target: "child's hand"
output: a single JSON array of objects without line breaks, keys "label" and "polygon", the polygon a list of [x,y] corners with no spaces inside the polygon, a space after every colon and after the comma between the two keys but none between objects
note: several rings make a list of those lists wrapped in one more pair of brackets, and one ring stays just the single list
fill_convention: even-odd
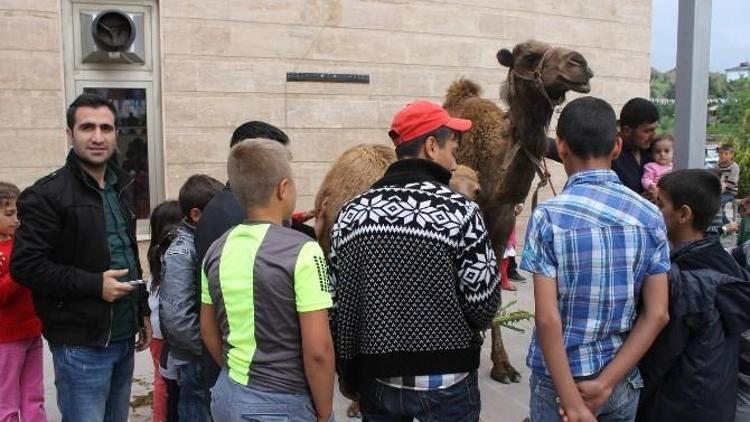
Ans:
[{"label": "child's hand", "polygon": [[577,384],[579,392],[587,407],[593,412],[598,411],[604,404],[610,396],[612,392],[612,387],[609,386],[597,379],[582,381]]},{"label": "child's hand", "polygon": [[299,223],[304,223],[309,220],[315,217],[316,215],[316,211],[314,210],[311,210],[307,211],[297,211],[292,214],[292,220],[293,220]]},{"label": "child's hand", "polygon": [[564,410],[561,406],[559,413],[560,413],[560,417],[563,422],[596,422],[597,420],[593,413],[588,407],[584,406],[579,406],[581,407],[571,408]]},{"label": "child's hand", "polygon": [[724,231],[727,233],[733,233],[737,231],[738,231],[739,227],[738,223],[734,222],[731,222],[723,226]]}]

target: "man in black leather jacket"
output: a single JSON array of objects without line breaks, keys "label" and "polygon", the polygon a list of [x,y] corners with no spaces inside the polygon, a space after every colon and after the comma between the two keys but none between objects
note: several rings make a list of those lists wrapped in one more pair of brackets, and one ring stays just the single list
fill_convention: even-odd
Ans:
[{"label": "man in black leather jacket", "polygon": [[128,417],[131,384],[134,364],[133,351],[147,349],[151,336],[147,292],[142,284],[125,282],[141,279],[135,230],[135,216],[126,200],[133,183],[126,173],[110,164],[116,145],[116,110],[110,102],[96,95],[82,94],[70,105],[67,112],[68,138],[72,148],[63,167],[38,181],[22,193],[18,201],[19,217],[23,223],[17,232],[10,270],[16,281],[32,290],[36,310],[43,324],[43,334],[49,343],[55,368],[58,403],[64,421],[126,421]]}]

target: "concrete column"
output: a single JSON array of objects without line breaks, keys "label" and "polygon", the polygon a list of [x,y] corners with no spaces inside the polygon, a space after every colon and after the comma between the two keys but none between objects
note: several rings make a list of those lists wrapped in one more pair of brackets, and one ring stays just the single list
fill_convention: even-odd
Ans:
[{"label": "concrete column", "polygon": [[675,150],[675,169],[693,168],[704,168],[707,109],[711,16],[712,0],[679,0],[679,9],[677,51],[677,60]]}]

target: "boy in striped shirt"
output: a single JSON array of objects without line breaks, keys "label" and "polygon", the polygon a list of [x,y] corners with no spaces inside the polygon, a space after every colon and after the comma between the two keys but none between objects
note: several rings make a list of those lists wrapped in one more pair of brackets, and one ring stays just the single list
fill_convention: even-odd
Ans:
[{"label": "boy in striped shirt", "polygon": [[334,355],[327,310],[332,306],[325,256],[317,243],[305,235],[281,224],[290,217],[296,202],[296,193],[287,152],[280,143],[265,139],[251,139],[239,143],[232,148],[227,164],[230,184],[239,201],[247,211],[247,220],[229,230],[212,244],[204,258],[202,280],[201,334],[207,348],[222,371],[212,391],[212,415],[215,420],[228,422],[277,418],[292,421],[327,421],[331,418],[334,375]]},{"label": "boy in striped shirt", "polygon": [[557,146],[569,179],[561,195],[542,204],[534,211],[529,224],[521,267],[534,274],[535,314],[536,327],[526,362],[531,369],[531,421],[558,421],[562,411],[569,421],[589,421],[634,420],[642,381],[635,366],[667,322],[667,285],[666,272],[670,266],[665,225],[661,215],[655,206],[623,185],[611,168],[612,158],[619,154],[622,142],[616,138],[615,110],[603,100],[585,96],[569,103],[562,112],[557,127]]}]

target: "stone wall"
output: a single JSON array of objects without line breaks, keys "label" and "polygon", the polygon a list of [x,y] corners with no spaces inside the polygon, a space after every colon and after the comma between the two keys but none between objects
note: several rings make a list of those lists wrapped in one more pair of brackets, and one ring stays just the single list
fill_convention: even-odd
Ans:
[{"label": "stone wall", "polygon": [[0,180],[9,181],[24,187],[59,166],[64,159],[66,151],[64,112],[65,102],[63,80],[62,51],[59,2],[55,0],[0,0]]},{"label": "stone wall", "polygon": [[[650,2],[584,1],[453,1],[255,0],[249,8],[243,0],[228,1],[229,7],[217,7],[216,2],[200,0],[174,0],[161,3],[166,154],[169,194],[174,194],[185,177],[198,170],[223,177],[226,148],[231,130],[242,121],[253,119],[265,120],[284,128],[290,135],[300,189],[300,208],[308,206],[331,160],[346,148],[361,142],[387,142],[386,130],[395,111],[409,100],[421,97],[440,102],[451,80],[464,76],[480,82],[488,98],[496,98],[505,73],[494,58],[498,49],[532,37],[577,49],[588,58],[595,73],[592,95],[603,96],[618,108],[628,97],[648,94],[649,66]],[[286,82],[286,71],[357,73],[370,74],[370,85]]]},{"label": "stone wall", "polygon": [[[346,148],[363,142],[388,142],[386,130],[395,111],[414,98],[428,98],[440,103],[448,85],[459,76],[473,79],[484,87],[486,97],[496,99],[506,71],[495,60],[496,51],[532,37],[578,50],[586,56],[596,75],[592,82],[592,95],[604,97],[618,109],[629,97],[648,95],[651,8],[649,0],[620,1],[610,0],[447,0],[443,1],[357,0],[164,0],[159,2],[162,63],[162,109],[167,197],[175,197],[182,182],[192,173],[205,172],[223,180],[230,134],[236,125],[248,120],[264,120],[279,126],[290,134],[300,195],[299,209],[308,207],[331,161]],[[0,178],[25,185],[62,163],[65,153],[63,80],[59,0],[0,0],[0,146],[4,160]],[[369,74],[370,84],[346,84],[286,82],[286,72],[325,72]],[[551,165],[559,191],[565,179],[559,166]]]}]

